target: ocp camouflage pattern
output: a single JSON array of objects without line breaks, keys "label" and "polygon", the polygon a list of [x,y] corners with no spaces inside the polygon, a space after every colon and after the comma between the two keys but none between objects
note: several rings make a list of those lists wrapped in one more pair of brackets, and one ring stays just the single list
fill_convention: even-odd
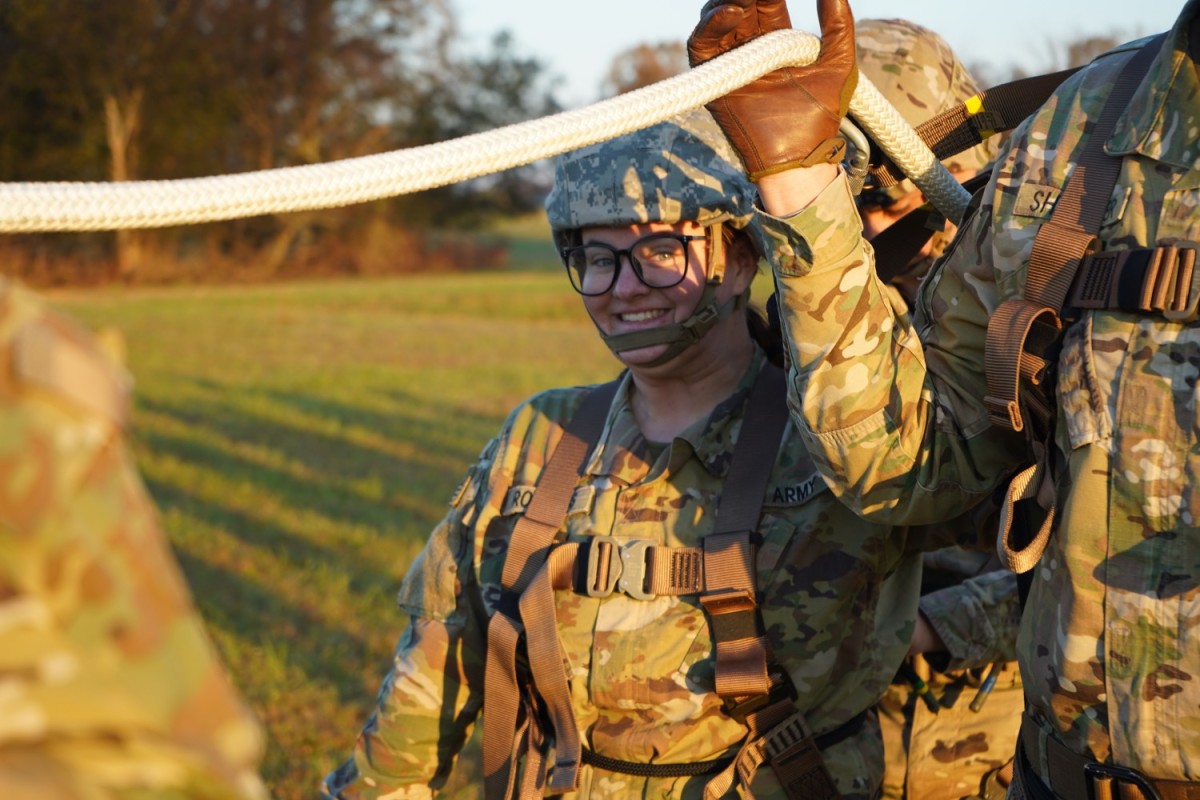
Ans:
[{"label": "ocp camouflage pattern", "polygon": [[[1020,613],[1015,576],[1002,568],[992,552],[951,547],[923,554],[921,614],[937,632],[948,650],[933,657],[909,656],[910,665],[921,674],[940,708],[936,714],[918,697],[913,681],[899,675],[879,704],[886,768],[882,795],[889,800],[955,800],[983,795],[985,783],[1013,756],[1024,700],[1016,662],[1015,640]],[[856,20],[855,33],[859,69],[913,127],[975,96],[978,87],[947,43],[933,31],[901,18]],[[918,280],[924,277],[955,231],[953,223],[946,222],[927,256],[906,270],[904,279],[894,282],[896,309],[908,310]],[[968,177],[995,159],[997,136],[943,162],[945,166]],[[994,531],[996,520],[981,507],[978,513],[966,513],[955,523],[984,532]],[[970,709],[971,699],[994,664],[1000,676],[979,711]],[[909,179],[885,190],[895,200],[918,190]]]},{"label": "ocp camouflage pattern", "polygon": [[[929,29],[904,19],[865,19],[856,21],[855,36],[859,70],[911,126],[915,127],[945,111],[958,106],[979,93],[979,87],[942,37]],[[997,138],[993,137],[969,149],[943,160],[943,165],[952,170],[967,171],[981,170],[995,159],[997,152]],[[888,189],[889,195],[898,196],[917,190],[915,184],[907,179]]]},{"label": "ocp camouflage pattern", "polygon": [[[920,611],[946,644],[947,652],[908,658],[913,669],[925,682],[938,706],[936,713],[923,702],[911,681],[899,675],[879,704],[886,768],[882,797],[913,800],[954,800],[987,796],[985,788],[990,780],[998,793],[1003,785],[998,773],[1014,755],[1024,698],[1014,651],[1020,612],[1014,573],[995,568],[995,559],[986,552],[946,548],[924,555]],[[977,710],[970,707],[994,668],[995,682]]]},{"label": "ocp camouflage pattern", "polygon": [[256,772],[264,744],[259,726],[235,692],[206,633],[124,441],[121,425],[128,412],[127,374],[104,356],[91,335],[63,316],[50,312],[34,294],[0,277],[0,798],[61,800],[246,800],[268,796]]},{"label": "ocp camouflage pattern", "polygon": [[[353,758],[326,780],[326,795],[346,798],[426,798],[442,783],[482,704],[483,631],[497,603],[502,566],[510,535],[564,426],[584,396],[582,387],[543,392],[517,408],[473,468],[403,584],[398,601],[411,618]],[[873,705],[891,679],[910,642],[919,589],[913,541],[901,532],[861,521],[828,492],[800,440],[789,425],[770,479],[759,526],[758,577],[764,623],[777,660],[787,668],[799,692],[798,705],[815,733],[829,731]],[[637,600],[618,593],[603,599],[562,591],[556,595],[556,613],[570,677],[574,711],[586,746],[607,757],[637,762],[688,762],[715,759],[736,749],[746,730],[726,715],[714,690],[712,640],[706,618],[694,595]],[[634,419],[625,377],[574,497],[567,524],[567,539],[576,542],[601,533],[677,546],[696,546],[712,528],[715,506],[743,420],[747,392],[764,360],[760,352],[736,393],[680,435],[654,458]],[[825,751],[825,759],[845,798],[872,798],[883,772],[877,727],[869,723],[861,732]],[[705,778],[641,778],[584,766],[578,797],[699,797]],[[763,767],[751,787],[756,798],[783,797],[771,771]]]},{"label": "ocp camouflage pattern", "polygon": [[[1200,774],[1200,684],[1195,675],[1200,656],[1195,599],[1200,567],[1196,381],[1200,374],[1200,324],[1112,311],[1090,311],[1067,331],[1059,360],[1057,441],[1068,474],[1058,496],[1059,529],[1037,566],[1018,644],[1022,673],[1036,725],[1077,753],[1125,765],[1162,778],[1193,779]],[[778,275],[793,360],[793,405],[822,471],[853,506],[873,518],[896,522],[948,517],[985,497],[1029,458],[1020,436],[991,427],[981,400],[987,392],[983,362],[986,321],[1001,301],[1021,295],[1035,232],[1045,222],[1121,66],[1137,45],[1120,48],[1073,76],[1014,135],[975,214],[964,223],[953,247],[924,284],[913,325],[893,313],[874,278],[869,249],[855,243],[858,227],[834,185],[791,225],[811,243],[808,247],[781,241]],[[1108,248],[1123,249],[1172,239],[1200,240],[1200,88],[1195,61],[1187,54],[1188,34],[1200,2],[1189,0],[1105,149],[1122,160],[1120,180],[1108,203],[1100,235]],[[1035,770],[1046,780],[1045,755],[1030,753]],[[822,256],[805,262],[795,256],[807,249]]]}]

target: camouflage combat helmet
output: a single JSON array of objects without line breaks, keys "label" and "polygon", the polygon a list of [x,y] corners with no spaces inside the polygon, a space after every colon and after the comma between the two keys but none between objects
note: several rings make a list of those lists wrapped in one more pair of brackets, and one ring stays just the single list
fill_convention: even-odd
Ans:
[{"label": "camouflage combat helmet", "polygon": [[587,227],[620,227],[649,222],[677,223],[691,220],[707,228],[707,286],[694,313],[686,321],[649,330],[612,336],[600,334],[615,353],[656,344],[672,344],[652,365],[665,362],[702,337],[721,318],[744,306],[747,298],[743,293],[722,305],[715,302],[715,292],[724,275],[723,225],[746,230],[759,252],[763,252],[762,235],[754,221],[757,189],[748,177],[741,160],[706,109],[696,109],[651,127],[561,155],[556,161],[554,184],[545,205],[556,248],[561,255],[566,248],[580,243],[580,231]]},{"label": "camouflage combat helmet", "polygon": [[[962,103],[979,92],[978,87],[947,43],[936,33],[906,20],[894,19],[867,19],[856,22],[857,55],[860,71],[896,109],[907,122],[914,127],[944,111]],[[997,146],[994,138],[941,162],[950,170],[981,170],[996,157]],[[917,189],[909,179],[883,191],[894,199]]]}]

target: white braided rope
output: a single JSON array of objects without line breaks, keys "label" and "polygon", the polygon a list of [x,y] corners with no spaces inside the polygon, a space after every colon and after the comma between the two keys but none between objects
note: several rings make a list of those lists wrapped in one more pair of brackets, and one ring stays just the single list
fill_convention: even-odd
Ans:
[{"label": "white braided rope", "polygon": [[[779,67],[812,63],[819,50],[819,40],[811,34],[790,30],[771,33],[683,74],[597,104],[440,143],[328,163],[202,178],[160,181],[20,183],[0,184],[0,232],[81,231],[161,227],[350,205],[451,184],[519,166],[643,128],[713,100]],[[966,205],[968,195],[866,77],[861,77],[851,104],[851,113],[889,156],[948,218],[957,219]]]}]

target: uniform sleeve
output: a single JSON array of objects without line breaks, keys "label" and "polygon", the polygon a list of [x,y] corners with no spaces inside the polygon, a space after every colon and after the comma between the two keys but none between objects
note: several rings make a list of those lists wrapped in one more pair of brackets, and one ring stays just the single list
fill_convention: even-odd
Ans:
[{"label": "uniform sleeve", "polygon": [[964,223],[948,255],[923,283],[914,322],[894,308],[876,275],[870,246],[861,239],[861,227],[847,182],[843,178],[830,185],[809,208],[792,218],[776,221],[791,228],[791,240],[766,255],[772,264],[791,365],[788,396],[791,410],[822,473],[840,498],[861,514],[890,524],[920,524],[951,519],[981,500],[1006,478],[1020,454],[1021,438],[992,429],[984,409],[983,347],[989,313],[995,304],[995,285],[986,259],[987,207]]},{"label": "uniform sleeve", "polygon": [[491,443],[455,493],[449,512],[435,529],[403,581],[398,600],[401,609],[409,613],[409,621],[395,649],[392,665],[377,694],[375,709],[359,735],[353,756],[325,779],[322,796],[339,800],[429,798],[444,784],[482,706],[486,620],[473,566],[474,550],[472,535],[496,446]]},{"label": "uniform sleeve", "polygon": [[950,657],[949,670],[979,667],[998,661],[1010,661],[1016,659],[1016,635],[1020,619],[1020,607],[1015,574],[1007,570],[997,570],[967,579],[962,583],[927,594],[921,598],[919,608],[921,613],[937,632],[945,644]]},{"label": "uniform sleeve", "polygon": [[[263,748],[260,727],[237,694],[204,628],[115,419],[101,411],[123,413],[127,398],[96,394],[120,383],[103,379],[113,369],[80,333],[38,319],[19,330],[33,354],[0,340],[0,541],[0,713],[0,795],[6,797],[109,798],[139,796],[190,798],[260,798],[267,794],[256,772]],[[20,294],[0,299],[20,305]]]}]

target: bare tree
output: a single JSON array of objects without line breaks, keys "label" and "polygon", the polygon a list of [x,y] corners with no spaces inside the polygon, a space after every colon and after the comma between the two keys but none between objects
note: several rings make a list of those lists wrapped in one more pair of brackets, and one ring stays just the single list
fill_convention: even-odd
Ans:
[{"label": "bare tree", "polygon": [[616,54],[610,66],[601,91],[607,96],[623,94],[684,72],[689,68],[685,43],[677,41],[670,41],[653,44],[640,44]]}]

